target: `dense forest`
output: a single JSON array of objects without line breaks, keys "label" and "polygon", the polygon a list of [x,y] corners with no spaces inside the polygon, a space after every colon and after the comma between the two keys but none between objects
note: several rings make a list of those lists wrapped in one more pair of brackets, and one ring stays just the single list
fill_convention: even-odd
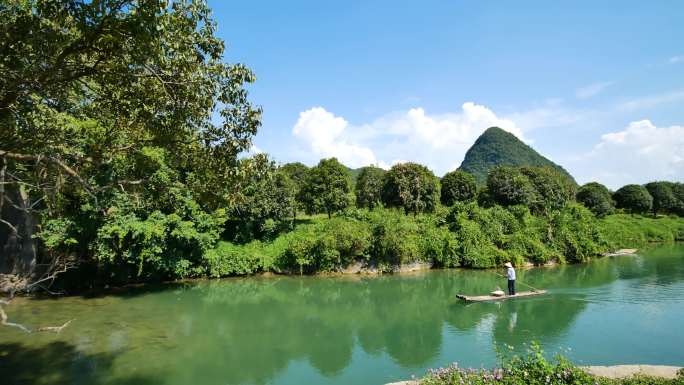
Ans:
[{"label": "dense forest", "polygon": [[[207,276],[216,277],[264,272],[295,273],[335,272],[355,263],[382,273],[411,262],[423,262],[433,266],[487,268],[512,259],[515,263],[581,262],[613,248],[684,239],[684,184],[669,181],[625,186],[614,192],[595,182],[578,187],[572,177],[559,166],[539,162],[533,150],[499,129],[489,129],[475,145],[487,142],[488,151],[506,155],[491,165],[492,158],[467,155],[468,166],[437,178],[426,166],[405,162],[386,170],[371,166],[359,170],[356,177],[334,158],[324,159],[312,168],[300,163],[279,164],[265,154],[243,157],[260,125],[261,110],[250,102],[245,86],[256,78],[243,64],[225,64],[223,42],[215,36],[216,26],[205,1],[66,1],[67,6],[34,0],[0,4],[0,71],[0,244],[3,248],[0,272],[12,277],[13,289],[29,290],[53,281],[57,272],[64,285],[86,286]],[[487,170],[486,175],[467,173],[468,169]]]}]

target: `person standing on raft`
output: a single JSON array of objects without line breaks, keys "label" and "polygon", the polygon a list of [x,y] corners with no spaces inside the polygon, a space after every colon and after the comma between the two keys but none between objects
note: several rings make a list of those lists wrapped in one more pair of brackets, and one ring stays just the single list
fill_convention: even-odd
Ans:
[{"label": "person standing on raft", "polygon": [[503,265],[507,268],[508,290],[509,295],[515,295],[515,286],[516,274],[515,270],[510,262],[507,262]]}]

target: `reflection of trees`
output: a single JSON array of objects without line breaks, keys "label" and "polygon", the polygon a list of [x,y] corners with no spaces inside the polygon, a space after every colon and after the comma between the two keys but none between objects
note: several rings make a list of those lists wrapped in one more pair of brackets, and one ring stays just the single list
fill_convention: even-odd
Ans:
[{"label": "reflection of trees", "polygon": [[13,385],[34,384],[52,385],[71,384],[77,385],[98,384],[143,385],[158,383],[152,378],[137,375],[114,378],[106,377],[115,357],[111,354],[105,354],[83,355],[72,345],[62,342],[53,342],[41,347],[35,348],[16,343],[0,344],[0,378],[3,384]]},{"label": "reflection of trees", "polygon": [[[47,363],[45,374],[58,367],[74,367],[71,362],[81,362],[99,373],[110,369],[116,374],[133,366],[150,378],[169,384],[203,383],[208,384],[266,384],[296,361],[307,362],[325,376],[336,376],[350,364],[356,342],[367,353],[373,355],[388,354],[399,366],[415,368],[431,365],[442,349],[444,324],[459,332],[470,332],[485,320],[491,320],[492,343],[518,346],[535,339],[547,345],[561,338],[585,307],[588,299],[581,296],[586,288],[603,286],[617,279],[664,283],[681,280],[684,270],[682,259],[665,256],[649,258],[600,259],[590,264],[518,271],[519,280],[536,287],[552,289],[552,295],[519,300],[466,305],[455,300],[455,293],[480,294],[506,284],[505,280],[488,271],[442,271],[402,276],[362,277],[282,277],[234,279],[176,286],[168,290],[124,296],[90,299],[86,306],[103,306],[81,318],[61,335],[79,342],[78,351],[95,353],[83,355],[83,361],[68,361],[30,350],[37,358],[33,362]],[[53,352],[64,349],[67,357],[75,351],[70,345],[45,348]],[[60,303],[60,318],[67,318],[74,313]],[[0,355],[0,374],[8,373],[4,357]],[[117,352],[114,367],[107,355],[114,347]],[[19,322],[25,316],[18,307],[13,314]],[[98,382],[97,375],[86,373],[83,378]],[[22,384],[19,370],[13,378]]]},{"label": "reflection of trees", "polygon": [[533,341],[543,341],[547,344],[561,337],[576,318],[586,307],[586,301],[569,295],[556,295],[552,297],[531,299],[522,301],[510,301],[502,303],[495,321],[493,331],[494,342],[499,346],[506,344],[518,347]]}]

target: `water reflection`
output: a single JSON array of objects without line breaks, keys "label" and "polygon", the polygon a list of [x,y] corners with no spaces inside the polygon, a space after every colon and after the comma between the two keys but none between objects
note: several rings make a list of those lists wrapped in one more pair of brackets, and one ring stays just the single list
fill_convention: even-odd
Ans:
[{"label": "water reflection", "polygon": [[[462,304],[454,298],[456,293],[486,293],[502,283],[493,273],[482,271],[439,271],[403,276],[367,277],[290,277],[233,279],[182,285],[161,291],[145,290],[98,298],[69,298],[57,301],[23,301],[13,308],[13,316],[17,321],[33,323],[38,319],[79,314],[76,322],[59,336],[25,336],[0,328],[0,374],[16,383],[39,378],[46,384],[71,383],[124,383],[135,373],[135,383],[195,384],[244,384],[295,383],[302,373],[293,374],[294,368],[313,367],[326,381],[343,383],[348,370],[369,370],[358,358],[388,367],[411,368],[419,371],[442,363],[445,350],[462,352],[474,362],[486,363],[486,350],[506,344],[519,348],[534,339],[547,346],[560,346],[587,306],[597,301],[638,301],[644,290],[670,290],[684,279],[683,247],[654,252],[649,258],[633,257],[600,260],[584,265],[519,271],[519,280],[533,286],[551,289],[551,295],[498,303]],[[475,335],[489,339],[484,347],[463,336]],[[370,372],[362,376],[372,383],[378,383]],[[39,358],[23,361],[22,357],[29,354]],[[42,371],[31,372],[31,368],[38,365]],[[64,367],[81,368],[65,372]]]}]

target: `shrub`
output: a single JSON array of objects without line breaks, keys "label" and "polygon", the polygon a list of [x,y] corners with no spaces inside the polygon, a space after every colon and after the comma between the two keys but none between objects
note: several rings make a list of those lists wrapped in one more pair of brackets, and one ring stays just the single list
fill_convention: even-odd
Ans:
[{"label": "shrub", "polygon": [[420,254],[424,260],[431,261],[437,266],[446,267],[455,267],[460,266],[460,262],[458,252],[458,243],[454,234],[445,227],[440,227],[428,225],[423,228],[420,232]]},{"label": "shrub", "polygon": [[420,385],[460,385],[464,384],[479,385],[492,385],[496,384],[505,385],[539,384],[568,385],[584,384],[607,385],[673,385],[682,384],[684,380],[684,373],[678,373],[678,378],[672,379],[659,378],[637,375],[629,378],[613,379],[592,376],[559,354],[553,361],[547,360],[538,345],[533,343],[532,347],[526,355],[522,356],[503,357],[501,368],[475,370],[459,368],[457,364],[444,368],[429,370],[427,376],[420,381]]},{"label": "shrub", "polygon": [[[203,257],[203,265],[208,276],[215,278],[234,275],[243,275],[252,274],[262,269],[263,265],[262,260],[255,253],[251,252],[250,248],[238,245],[228,242],[220,242],[216,247],[208,251]],[[255,241],[258,245],[260,243]]]},{"label": "shrub", "polygon": [[318,271],[327,272],[335,271],[347,266],[359,258],[367,259],[371,243],[371,236],[369,225],[365,222],[339,217],[305,226],[301,226],[291,233],[287,234],[281,242],[283,246],[280,252],[278,265],[280,269],[285,270],[296,268],[299,273],[310,273]]},{"label": "shrub", "polygon": [[217,243],[225,215],[223,209],[209,214],[201,209],[195,201],[180,194],[176,199],[176,212],[166,214],[156,210],[145,218],[135,212],[132,205],[123,197],[111,208],[102,225],[98,230],[93,246],[99,261],[107,268],[113,269],[112,274],[120,276],[114,280],[125,281],[147,279],[175,279],[202,275],[204,271],[201,265],[203,255]]},{"label": "shrub", "polygon": [[565,259],[569,262],[585,262],[591,257],[598,255],[606,248],[606,242],[601,235],[598,225],[594,216],[589,210],[582,206],[577,204],[573,204],[560,211],[555,212],[550,219],[549,225],[550,227],[547,242],[553,249],[561,259]]},{"label": "shrub", "polygon": [[405,217],[395,210],[382,210],[373,217],[372,228],[373,243],[371,248],[373,257],[377,259],[378,265],[384,268],[405,263],[413,262],[421,259],[420,247],[419,246],[420,239],[418,235],[418,225],[414,219]]}]

